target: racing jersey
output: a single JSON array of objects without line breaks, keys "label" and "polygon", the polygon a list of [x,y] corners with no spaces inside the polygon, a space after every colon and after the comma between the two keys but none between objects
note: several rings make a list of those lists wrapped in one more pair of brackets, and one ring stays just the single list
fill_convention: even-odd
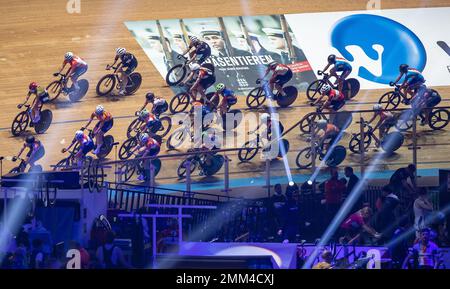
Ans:
[{"label": "racing jersey", "polygon": [[98,115],[94,113],[92,114],[91,118],[96,118],[100,121],[108,121],[112,119],[112,117],[111,113],[105,111],[100,115]]},{"label": "racing jersey", "polygon": [[277,64],[275,68],[273,69],[274,73],[277,73],[277,75],[285,75],[289,70],[290,72],[290,68],[286,65],[282,64]]},{"label": "racing jersey", "polygon": [[337,90],[333,89],[331,89],[327,95],[329,101],[343,101],[345,100],[345,96]]},{"label": "racing jersey", "polygon": [[[123,67],[127,67],[132,65],[136,63],[137,61],[137,60],[134,55],[128,52],[118,57],[121,59],[121,64],[122,62]],[[117,58],[116,59],[117,61]]]},{"label": "racing jersey", "polygon": [[335,70],[338,71],[343,71],[352,70],[352,68],[350,64],[347,61],[343,60],[337,60],[335,64]]},{"label": "racing jersey", "polygon": [[328,123],[325,129],[325,132],[326,134],[337,133],[339,132],[339,130],[335,125],[331,124]]},{"label": "racing jersey", "polygon": [[71,61],[64,60],[63,65],[69,64],[72,70],[73,69],[83,66],[87,66],[87,63],[79,57],[74,55]]}]

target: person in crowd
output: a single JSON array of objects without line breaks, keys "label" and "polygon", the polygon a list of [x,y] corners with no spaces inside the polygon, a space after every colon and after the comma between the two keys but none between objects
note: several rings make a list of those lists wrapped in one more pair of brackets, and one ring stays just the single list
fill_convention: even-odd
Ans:
[{"label": "person in crowd", "polygon": [[324,202],[326,209],[326,219],[328,225],[337,213],[342,203],[343,196],[346,191],[346,187],[344,183],[338,179],[338,171],[336,167],[332,167],[330,170],[330,178],[325,182],[324,189],[324,198],[325,196]]},{"label": "person in crowd", "polygon": [[359,191],[352,192],[359,182],[359,178],[354,174],[354,171],[352,167],[347,166],[344,170],[345,177],[348,179],[346,185],[346,191],[345,196],[348,197],[352,193],[357,196],[354,203],[352,211],[360,210],[363,206],[365,199],[364,193],[362,189],[357,190]]},{"label": "person in crowd", "polygon": [[433,206],[432,202],[428,198],[428,196],[426,188],[418,188],[418,196],[415,200],[413,205],[414,217],[414,226],[416,230],[416,237],[419,238],[420,236],[420,231],[425,228],[428,227],[427,220],[433,210]]},{"label": "person in crowd", "polygon": [[438,265],[437,255],[439,247],[435,243],[430,240],[430,228],[425,228],[420,231],[420,240],[413,246],[408,255],[405,259],[403,263],[403,268],[407,268],[411,260],[413,261],[413,268],[422,269],[436,269]]},{"label": "person in crowd", "polygon": [[281,229],[282,225],[283,209],[286,203],[286,197],[283,193],[281,184],[276,184],[274,187],[274,194],[271,198],[270,205],[271,203],[271,211],[273,214],[273,219],[272,217],[273,223],[273,229],[275,232]]},{"label": "person in crowd", "polygon": [[396,227],[396,218],[395,211],[400,202],[398,196],[391,191],[390,186],[386,185],[382,189],[383,194],[385,197],[378,213],[377,220],[377,227],[379,231],[383,232],[383,237],[387,240],[391,239],[392,234]]},{"label": "person in crowd", "polygon": [[286,243],[291,242],[295,242],[296,236],[298,232],[299,226],[299,211],[298,202],[295,198],[293,190],[286,190],[286,202],[283,208],[283,219],[284,223],[281,232],[278,234],[283,235],[284,241],[282,242]]},{"label": "person in crowd", "polygon": [[410,164],[406,167],[397,169],[393,174],[390,179],[389,186],[390,184],[392,191],[398,194],[403,193],[407,193],[411,195],[415,192],[414,188],[415,180],[416,167],[412,164]]},{"label": "person in crowd", "polygon": [[322,260],[322,261],[313,266],[312,270],[313,269],[332,269],[332,262],[333,256],[331,252],[327,250],[324,250],[321,256]]},{"label": "person in crowd", "polygon": [[341,234],[340,242],[354,243],[355,242],[360,244],[367,242],[367,234],[372,237],[376,239],[380,239],[382,235],[375,230],[370,224],[371,219],[372,215],[372,211],[369,207],[365,207],[352,214],[342,223],[340,227]]},{"label": "person in crowd", "polygon": [[34,239],[32,242],[32,251],[30,257],[30,269],[41,269],[45,268],[45,254],[43,250],[43,244],[42,240],[38,239]]},{"label": "person in crowd", "polygon": [[106,269],[114,269],[127,268],[131,268],[131,266],[126,260],[123,253],[122,249],[118,247],[114,244],[115,236],[115,232],[109,231],[106,237],[106,243],[98,248],[96,252],[96,256],[98,261],[101,268]]},{"label": "person in crowd", "polygon": [[78,250],[80,253],[80,257],[81,269],[89,269],[90,261],[90,256],[87,250],[77,241],[73,240],[72,242],[71,240],[70,248]]}]

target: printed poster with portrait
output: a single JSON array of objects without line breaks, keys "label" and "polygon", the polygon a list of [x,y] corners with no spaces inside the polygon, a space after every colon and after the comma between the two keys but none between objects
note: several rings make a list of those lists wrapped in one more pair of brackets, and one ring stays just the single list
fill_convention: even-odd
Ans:
[{"label": "printed poster with portrait", "polygon": [[212,18],[192,19],[178,19],[125,22],[127,27],[136,39],[161,75],[165,79],[167,72],[172,66],[185,62],[178,56],[185,51],[189,42],[188,37],[193,35],[206,42],[211,47],[212,55],[205,61],[213,64],[215,69],[216,81],[225,83],[229,88],[245,94],[256,86],[256,80],[264,75],[268,63],[275,61],[288,65],[293,71],[294,75],[289,84],[297,87],[298,91],[304,91],[307,87],[316,77],[307,59],[285,19],[283,15],[272,15],[270,16],[255,16]]}]

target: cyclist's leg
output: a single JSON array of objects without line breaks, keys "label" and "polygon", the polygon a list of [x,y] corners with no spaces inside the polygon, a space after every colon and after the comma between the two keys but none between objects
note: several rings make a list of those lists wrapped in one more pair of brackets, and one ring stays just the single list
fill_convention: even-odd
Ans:
[{"label": "cyclist's leg", "polygon": [[28,163],[30,167],[34,167],[36,162],[37,161],[42,158],[45,154],[45,150],[43,146],[40,146],[38,150],[32,155],[27,155],[28,158],[26,162]]},{"label": "cyclist's leg", "polygon": [[87,64],[86,66],[82,66],[78,67],[72,75],[71,77],[72,83],[73,86],[75,90],[79,90],[78,79],[78,78],[86,72],[88,68]]},{"label": "cyclist's leg", "polygon": [[120,75],[119,77],[120,81],[119,90],[119,94],[125,94],[125,89],[128,84],[129,68],[125,68],[127,69],[125,71],[123,68],[122,66],[120,69]]},{"label": "cyclist's leg", "polygon": [[338,89],[341,93],[343,89],[343,85],[345,80],[349,75],[351,72],[351,70],[344,70],[341,74],[338,79]]},{"label": "cyclist's leg", "polygon": [[33,123],[36,123],[40,121],[40,111],[42,104],[42,103],[39,99],[39,97],[36,97],[33,103],[31,113]]}]

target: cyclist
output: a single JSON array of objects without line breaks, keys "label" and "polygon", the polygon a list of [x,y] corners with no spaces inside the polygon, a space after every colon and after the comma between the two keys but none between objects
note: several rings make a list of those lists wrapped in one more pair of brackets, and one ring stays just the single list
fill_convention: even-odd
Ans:
[{"label": "cyclist", "polygon": [[210,102],[214,104],[216,98],[219,98],[220,100],[217,106],[221,115],[226,114],[231,106],[237,103],[237,98],[232,90],[226,88],[225,84],[221,83],[218,83],[215,87],[215,91],[216,91],[210,100]]},{"label": "cyclist", "polygon": [[[374,113],[372,117],[368,122],[367,120],[367,124],[371,124],[379,115],[379,119],[378,121],[373,129],[373,131],[375,131],[379,128],[379,141],[381,141],[391,127],[395,125],[396,121],[395,117],[394,116],[391,112],[387,111],[384,110],[381,104],[375,104],[373,107]],[[377,142],[377,146],[381,145]]]},{"label": "cyclist", "polygon": [[45,154],[45,150],[43,144],[33,136],[27,136],[23,145],[17,156],[19,159],[24,150],[28,148],[29,152],[27,153],[25,161],[26,165],[29,165],[31,170],[35,165],[35,162],[42,158]]},{"label": "cyclist", "polygon": [[[318,74],[319,75],[320,75],[328,70],[328,69],[332,64],[333,66],[330,70],[330,76],[332,76],[336,78],[336,80],[335,84],[338,84],[338,89],[341,93],[343,89],[343,83],[345,79],[349,76],[352,70],[352,66],[345,59],[341,58],[337,58],[336,55],[332,54],[328,56],[328,63],[325,68],[321,72],[319,69]],[[340,76],[336,73],[341,72]]]},{"label": "cyclist", "polygon": [[[36,82],[33,82],[29,84],[29,91],[27,95],[25,103],[28,101],[32,94],[36,96],[34,100],[33,101],[31,113],[31,126],[40,121],[40,111],[42,107],[42,105],[48,101],[49,101],[49,96],[47,90],[38,85]],[[18,106],[19,110],[22,106],[22,104],[19,104]]]},{"label": "cyclist", "polygon": [[190,112],[191,124],[194,125],[196,120],[195,116],[197,113],[201,113],[202,129],[203,130],[207,129],[209,126],[209,124],[204,124],[203,121],[206,115],[207,115],[212,112],[211,111],[210,108],[206,105],[204,104],[203,100],[194,100],[192,103],[191,109]]},{"label": "cyclist", "polygon": [[[287,96],[283,89],[283,86],[292,78],[293,74],[292,70],[287,66],[288,65],[278,63],[275,61],[271,61],[267,66],[267,68],[263,77],[261,78],[263,79],[271,72],[272,72],[272,76],[269,80],[269,86],[272,93],[275,87],[279,93],[283,96]],[[256,83],[259,84],[261,80],[259,78]]]},{"label": "cyclist", "polygon": [[130,74],[136,69],[138,65],[138,61],[134,55],[130,53],[124,48],[120,47],[116,49],[116,55],[113,64],[107,67],[108,69],[113,66],[114,66],[117,61],[120,61],[119,66],[118,72],[120,73],[119,77],[120,83],[119,95],[125,95],[126,91],[125,90],[127,86]]},{"label": "cyclist", "polygon": [[201,137],[195,145],[192,151],[197,151],[201,154],[198,155],[201,165],[200,176],[207,175],[207,168],[211,167],[213,159],[215,152],[212,150],[218,149],[215,142],[215,136],[213,132],[208,130],[204,130],[201,134]]},{"label": "cyclist", "polygon": [[78,130],[75,135],[75,138],[67,148],[63,148],[61,152],[64,153],[70,149],[74,144],[78,142],[80,145],[79,149],[75,155],[75,159],[77,163],[78,167],[82,168],[84,158],[85,158],[88,153],[93,150],[95,146],[93,141],[89,136],[85,135],[83,131],[82,130]]},{"label": "cyclist", "polygon": [[[345,98],[344,94],[339,91],[340,90],[333,89],[330,85],[326,84],[321,87],[320,91],[321,95],[320,96],[315,102],[311,103],[312,106],[323,103],[323,104],[320,109],[327,109],[331,111],[337,111],[344,106],[345,102]],[[323,102],[323,97],[327,97],[327,101]]]},{"label": "cyclist", "polygon": [[[88,70],[88,64],[82,59],[71,52],[67,52],[64,57],[65,59],[59,72],[55,73],[54,76],[58,76],[68,63],[70,66],[70,68],[66,75],[67,79],[71,79],[73,86],[75,90],[79,90],[79,85],[78,87],[77,79],[82,75]],[[66,86],[63,90],[64,95],[65,93],[66,95],[69,91],[66,84]]]},{"label": "cyclist", "polygon": [[[399,80],[404,76],[405,76],[404,80],[399,89],[402,90],[405,97],[409,94],[410,96],[414,97],[417,89],[425,83],[425,79],[421,73],[418,69],[411,68],[406,64],[401,64],[399,67],[400,74],[394,82],[390,82],[390,86],[395,86]],[[409,104],[409,102],[405,100],[405,104]]]},{"label": "cyclist", "polygon": [[158,117],[151,113],[146,109],[145,109],[140,112],[139,117],[139,118],[143,123],[139,130],[142,132],[147,132],[152,136],[156,134],[162,126],[161,122]]},{"label": "cyclist", "polygon": [[163,113],[168,110],[168,105],[165,99],[160,97],[156,97],[153,92],[148,92],[146,95],[146,100],[143,106],[139,109],[138,113],[144,109],[148,104],[152,104],[152,107],[150,111],[158,117]]},{"label": "cyclist", "polygon": [[201,100],[202,98],[207,105],[209,101],[206,97],[205,91],[212,85],[215,83],[216,79],[214,72],[214,66],[209,63],[205,63],[201,65],[201,66],[194,62],[191,66],[192,71],[188,76],[182,83],[184,85],[193,78],[196,77],[194,84],[191,87],[189,91],[191,94],[193,99],[191,100],[196,100],[198,92],[201,96]]},{"label": "cyclist", "polygon": [[104,134],[110,130],[113,126],[113,119],[112,114],[106,111],[102,105],[98,105],[95,110],[91,115],[90,119],[84,128],[86,128],[90,125],[94,118],[98,118],[98,122],[95,126],[93,132],[94,137],[95,135],[96,143],[96,148],[94,152],[96,155],[99,153],[103,143]]},{"label": "cyclist", "polygon": [[284,130],[284,128],[280,121],[278,120],[273,119],[270,114],[266,113],[260,114],[260,118],[257,127],[253,130],[248,133],[250,134],[254,133],[259,130],[260,134],[264,138],[261,138],[262,145],[264,148],[265,144],[265,140],[269,142],[272,138],[272,134],[275,133],[275,129],[277,125],[278,127],[278,136],[281,136]]},{"label": "cyclist", "polygon": [[[323,147],[325,141],[329,139],[329,144],[332,145],[336,140],[339,135],[339,128],[337,128],[334,124],[328,123],[328,121],[324,119],[320,119],[316,124],[316,128],[314,133],[319,136],[319,141],[318,143],[319,147],[322,147],[328,151],[329,147]],[[323,133],[320,132],[323,130]]]},{"label": "cyclist", "polygon": [[[441,97],[437,91],[430,89],[426,88],[426,86],[422,84],[417,90],[416,96],[411,100],[411,105],[414,112],[416,112],[421,119],[420,125],[424,126],[430,117],[431,109],[441,102]],[[420,113],[423,112],[423,115]]]},{"label": "cyclist", "polygon": [[185,51],[183,51],[182,55],[186,55],[189,51],[189,58],[190,58],[186,64],[189,64],[195,62],[201,65],[211,54],[211,49],[209,45],[205,42],[200,40],[195,36],[190,36],[189,39],[190,39],[190,43],[188,47]]},{"label": "cyclist", "polygon": [[[150,137],[147,133],[144,133],[140,135],[139,140],[139,144],[130,152],[133,153],[137,151],[136,158],[141,158],[157,156],[160,151],[160,143],[159,143],[154,139]],[[139,173],[138,180],[144,180],[145,178],[145,171],[144,167],[146,162],[145,160],[141,162],[138,168]]]}]

